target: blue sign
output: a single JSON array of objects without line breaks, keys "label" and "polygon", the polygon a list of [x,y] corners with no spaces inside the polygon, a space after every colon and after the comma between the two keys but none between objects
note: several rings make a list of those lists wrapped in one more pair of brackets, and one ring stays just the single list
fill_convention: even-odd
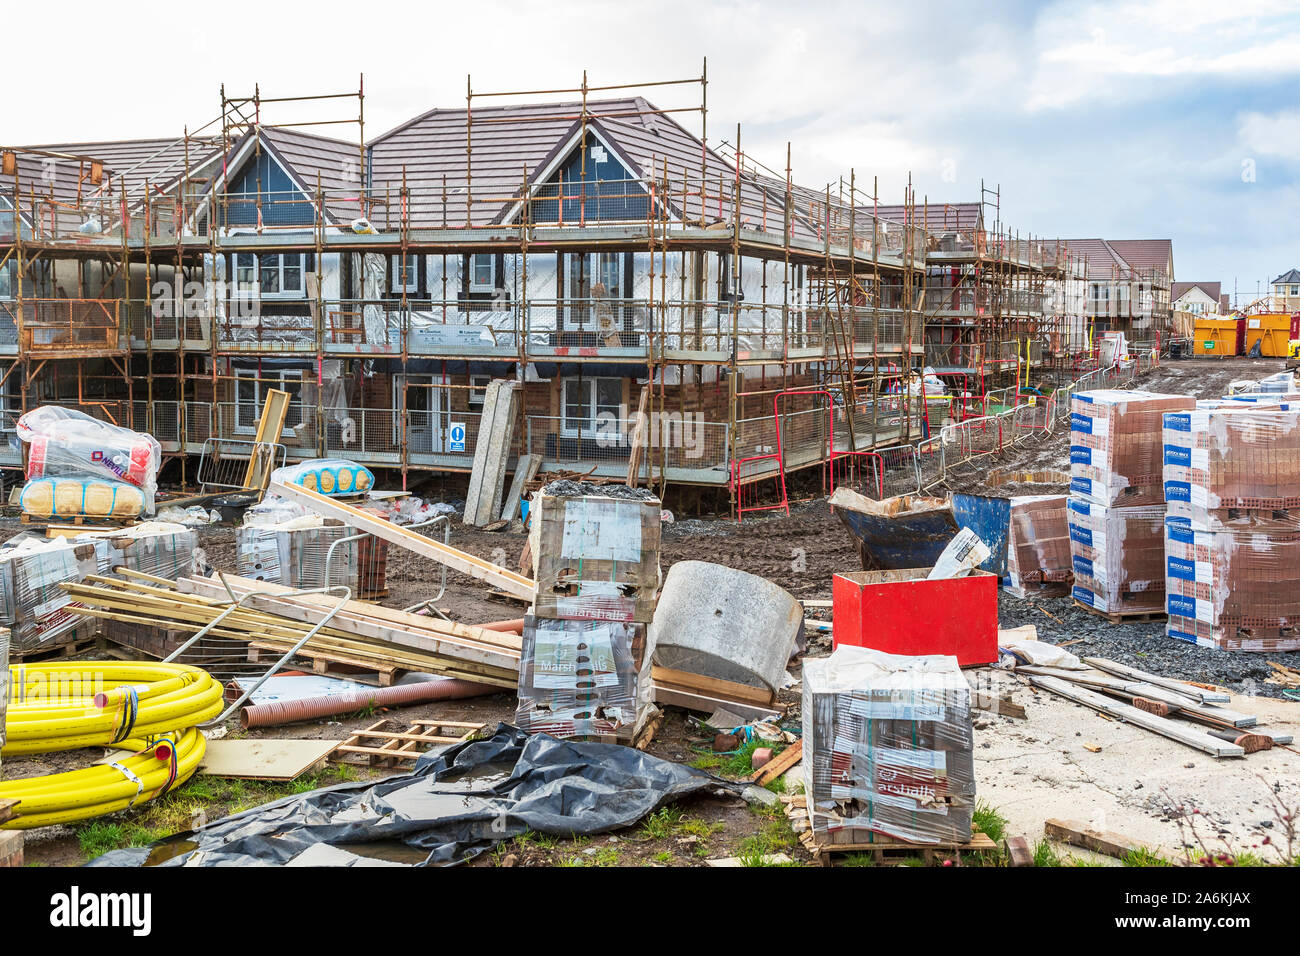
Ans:
[{"label": "blue sign", "polygon": [[465,441],[466,433],[464,423],[450,423],[448,452],[466,452]]}]

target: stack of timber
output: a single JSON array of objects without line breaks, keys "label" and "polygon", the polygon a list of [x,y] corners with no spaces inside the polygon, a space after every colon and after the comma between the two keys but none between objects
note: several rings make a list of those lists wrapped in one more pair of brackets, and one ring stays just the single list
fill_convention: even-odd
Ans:
[{"label": "stack of timber", "polygon": [[[244,641],[254,651],[269,651],[278,656],[293,647],[338,604],[338,598],[319,593],[305,594],[284,586],[235,577],[216,578],[188,577],[175,582],[121,569],[116,576],[91,575],[83,582],[64,585],[79,603],[77,614],[109,621],[196,633],[232,604],[225,585],[238,598],[253,595],[209,633],[214,636]],[[505,688],[516,687],[520,653],[519,635],[456,623],[356,601],[349,601],[299,652],[299,656],[313,661],[313,670],[324,673],[332,663],[374,672],[380,684],[389,684],[404,671],[423,671]]]},{"label": "stack of timber", "polygon": [[[1257,726],[1257,717],[1229,709],[1230,695],[1192,684],[1147,673],[1119,663],[1099,658],[1084,658],[1085,662],[1097,670],[1093,672],[1034,666],[1016,667],[1015,673],[1028,677],[1033,685],[1117,719],[1148,730],[1218,758],[1235,757],[1292,743],[1292,735],[1272,732]],[[1191,726],[1175,717],[1200,726]]]}]

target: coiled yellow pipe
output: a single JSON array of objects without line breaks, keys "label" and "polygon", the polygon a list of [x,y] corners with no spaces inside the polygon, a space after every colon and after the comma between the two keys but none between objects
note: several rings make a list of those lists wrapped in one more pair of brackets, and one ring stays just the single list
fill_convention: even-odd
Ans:
[{"label": "coiled yellow pipe", "polygon": [[175,664],[122,662],[38,663],[13,669],[13,690],[6,719],[5,756],[70,750],[100,745],[134,752],[120,761],[47,776],[0,782],[0,799],[18,799],[17,816],[2,827],[20,829],[72,822],[122,810],[156,797],[165,788],[179,786],[197,771],[207,744],[196,726],[221,714],[223,686],[200,668]]}]

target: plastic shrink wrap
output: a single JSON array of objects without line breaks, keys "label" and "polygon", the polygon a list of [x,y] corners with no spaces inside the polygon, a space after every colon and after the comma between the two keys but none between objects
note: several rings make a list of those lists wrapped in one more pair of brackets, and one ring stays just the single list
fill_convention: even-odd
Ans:
[{"label": "plastic shrink wrap", "polygon": [[1072,595],[1080,604],[1101,612],[1113,614],[1163,612],[1165,603],[1164,546],[1164,508],[1160,506],[1125,508],[1108,508],[1072,495],[1066,503],[1074,581]]},{"label": "plastic shrink wrap", "polygon": [[82,515],[122,518],[152,512],[163,451],[153,436],[101,421],[77,410],[45,405],[20,416],[16,426],[17,437],[28,444],[26,477],[29,481],[20,501],[26,513],[42,517]]},{"label": "plastic shrink wrap", "polygon": [[1067,495],[1047,495],[1043,496],[1017,496],[1010,499],[1007,569],[1010,581],[1007,590],[1023,599],[1032,595],[1057,596],[1066,594],[1072,575],[1072,566],[1067,509]]},{"label": "plastic shrink wrap", "polygon": [[953,656],[903,656],[844,645],[825,658],[805,660],[803,674],[803,762],[805,786],[814,837],[822,844],[847,844],[901,840],[919,843],[969,842],[976,789],[974,773],[970,688]]},{"label": "plastic shrink wrap", "polygon": [[324,495],[339,496],[362,494],[374,488],[374,475],[367,468],[353,461],[342,459],[315,459],[277,469],[270,475],[270,481],[297,485]]},{"label": "plastic shrink wrap", "polygon": [[612,736],[626,742],[654,710],[650,655],[646,651],[646,625],[627,622],[547,619],[529,615],[525,617],[521,656],[516,725],[530,733],[546,733],[559,737],[588,736]]},{"label": "plastic shrink wrap", "polygon": [[1071,494],[1088,499],[1106,507],[1132,507],[1163,504],[1161,456],[1162,413],[1194,408],[1195,400],[1191,397],[1132,390],[1096,390],[1074,394],[1071,401],[1070,455],[1071,463]]}]

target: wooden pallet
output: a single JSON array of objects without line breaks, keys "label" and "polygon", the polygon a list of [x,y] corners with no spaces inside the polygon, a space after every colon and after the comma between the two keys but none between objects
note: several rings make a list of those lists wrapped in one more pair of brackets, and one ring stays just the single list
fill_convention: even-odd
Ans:
[{"label": "wooden pallet", "polygon": [[16,815],[15,810],[20,801],[16,799],[0,799],[0,824],[10,820]]},{"label": "wooden pallet", "polygon": [[1127,623],[1138,623],[1148,621],[1163,621],[1168,617],[1165,611],[1154,611],[1149,609],[1107,612],[1098,610],[1082,603],[1077,600],[1072,600],[1075,606],[1107,620],[1114,624]]},{"label": "wooden pallet", "polygon": [[19,516],[21,524],[43,527],[52,526],[56,528],[74,526],[78,528],[97,529],[114,529],[128,527],[139,523],[137,519],[120,519],[105,517],[82,515],[62,515],[47,517],[35,516],[24,512]]},{"label": "wooden pallet", "polygon": [[[387,665],[342,654],[310,648],[302,648],[292,658],[310,662],[312,673],[322,675],[364,681],[371,679],[379,686],[385,687],[393,684],[408,671],[396,665]],[[255,641],[248,644],[247,660],[251,663],[269,665],[283,657],[285,648]]]},{"label": "wooden pallet", "polygon": [[984,833],[974,832],[968,843],[943,842],[931,844],[919,844],[901,840],[884,838],[870,842],[848,843],[820,843],[813,833],[804,795],[788,795],[781,798],[786,805],[786,814],[801,843],[819,865],[832,867],[834,855],[866,853],[872,855],[877,865],[912,857],[920,857],[927,866],[944,857],[959,856],[963,852],[985,852],[998,850],[995,842]]},{"label": "wooden pallet", "polygon": [[[486,725],[481,723],[425,719],[411,721],[409,729],[403,732],[392,718],[386,718],[349,737],[332,752],[330,759],[338,762],[361,763],[373,767],[396,767],[405,763],[413,763],[431,748],[466,741],[482,731]],[[344,761],[344,757],[360,758]]]},{"label": "wooden pallet", "polygon": [[10,659],[13,664],[32,663],[70,658],[83,653],[100,650],[99,638],[92,636],[66,641],[44,642],[38,647],[26,652],[11,646]]}]

